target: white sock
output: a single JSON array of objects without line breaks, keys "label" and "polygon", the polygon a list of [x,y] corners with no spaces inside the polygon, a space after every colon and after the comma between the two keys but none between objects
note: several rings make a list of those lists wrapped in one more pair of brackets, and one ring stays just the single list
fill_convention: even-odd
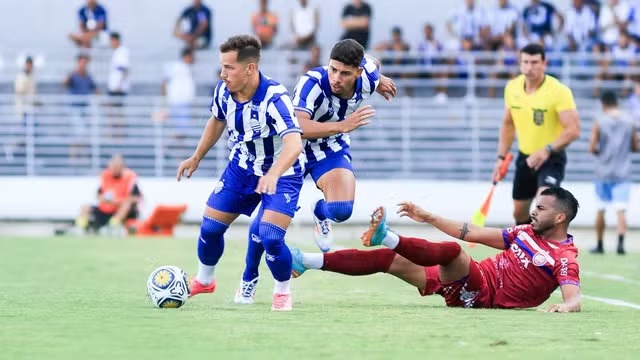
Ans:
[{"label": "white sock", "polygon": [[395,249],[398,245],[400,240],[398,235],[388,230],[385,236],[385,237],[382,241],[382,245],[383,245],[391,249]]},{"label": "white sock", "polygon": [[213,266],[206,265],[200,262],[199,263],[198,268],[198,272],[196,276],[196,279],[203,285],[208,285],[214,281],[215,277],[215,265]]},{"label": "white sock", "polygon": [[303,255],[302,262],[303,266],[307,268],[308,269],[321,269],[323,265],[324,258],[324,254],[322,253],[304,253]]},{"label": "white sock", "polygon": [[275,281],[274,292],[274,294],[290,294],[290,280],[286,280],[288,281]]}]

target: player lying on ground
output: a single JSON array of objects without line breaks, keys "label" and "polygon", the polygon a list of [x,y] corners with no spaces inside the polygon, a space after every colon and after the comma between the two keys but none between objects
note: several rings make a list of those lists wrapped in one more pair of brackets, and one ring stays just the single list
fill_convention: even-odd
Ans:
[{"label": "player lying on ground", "polygon": [[354,276],[384,272],[395,276],[416,287],[423,296],[437,294],[442,296],[448,306],[456,307],[497,308],[528,308],[538,306],[548,299],[552,292],[560,285],[563,302],[549,307],[548,312],[577,312],[581,310],[580,301],[579,266],[577,260],[577,249],[574,245],[572,236],[567,233],[568,226],[577,214],[578,202],[570,192],[562,188],[548,188],[542,192],[531,215],[531,224],[512,227],[507,229],[483,228],[443,218],[424,210],[410,202],[400,203],[398,213],[402,216],[406,216],[418,222],[431,224],[442,232],[467,242],[478,243],[494,248],[504,250],[495,256],[476,263],[456,242],[436,243],[421,239],[400,236],[390,231],[386,223],[386,211],[382,206],[374,211],[369,229],[362,235],[361,240],[365,246],[383,245],[387,248],[365,251],[352,249],[325,253],[306,254],[297,249],[292,249],[293,261],[293,276],[298,277],[309,269],[320,269]]}]

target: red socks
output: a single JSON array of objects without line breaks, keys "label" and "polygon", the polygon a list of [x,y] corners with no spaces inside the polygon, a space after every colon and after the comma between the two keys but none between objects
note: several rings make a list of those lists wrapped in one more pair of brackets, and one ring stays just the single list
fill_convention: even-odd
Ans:
[{"label": "red socks", "polygon": [[461,251],[460,245],[454,242],[448,242],[436,243],[421,239],[400,236],[400,240],[398,245],[393,251],[418,265],[426,266],[447,265],[457,257]]},{"label": "red socks", "polygon": [[341,250],[324,254],[324,260],[322,270],[334,272],[349,275],[367,275],[382,272],[387,272],[391,265],[396,254],[393,250],[383,248],[370,251],[354,250],[355,249]]}]

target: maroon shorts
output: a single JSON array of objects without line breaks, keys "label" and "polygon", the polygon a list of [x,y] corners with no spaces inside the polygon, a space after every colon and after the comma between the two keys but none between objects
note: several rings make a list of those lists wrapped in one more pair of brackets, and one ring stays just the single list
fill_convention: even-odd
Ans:
[{"label": "maroon shorts", "polygon": [[481,308],[491,308],[490,292],[486,277],[477,262],[471,260],[469,270],[468,276],[453,282],[447,283],[442,283],[439,278],[439,266],[435,266],[425,267],[426,283],[424,289],[419,289],[420,295],[425,296],[436,294],[441,295],[445,300],[446,305],[450,307]]}]

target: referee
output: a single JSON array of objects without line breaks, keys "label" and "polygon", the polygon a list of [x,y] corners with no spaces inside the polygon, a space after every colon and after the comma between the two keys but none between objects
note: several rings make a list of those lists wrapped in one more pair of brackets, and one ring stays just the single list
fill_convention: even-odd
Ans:
[{"label": "referee", "polygon": [[555,78],[545,73],[547,64],[543,47],[537,44],[529,44],[520,50],[520,67],[521,75],[509,81],[504,89],[505,112],[499,135],[498,154],[494,171],[494,179],[501,162],[509,151],[516,135],[518,140],[519,154],[516,160],[516,167],[514,179],[512,197],[514,201],[514,219],[517,224],[527,224],[531,222],[530,207],[533,199],[546,188],[559,186],[564,177],[566,163],[567,159],[565,149],[568,145],[579,137],[580,121],[571,90]]}]

